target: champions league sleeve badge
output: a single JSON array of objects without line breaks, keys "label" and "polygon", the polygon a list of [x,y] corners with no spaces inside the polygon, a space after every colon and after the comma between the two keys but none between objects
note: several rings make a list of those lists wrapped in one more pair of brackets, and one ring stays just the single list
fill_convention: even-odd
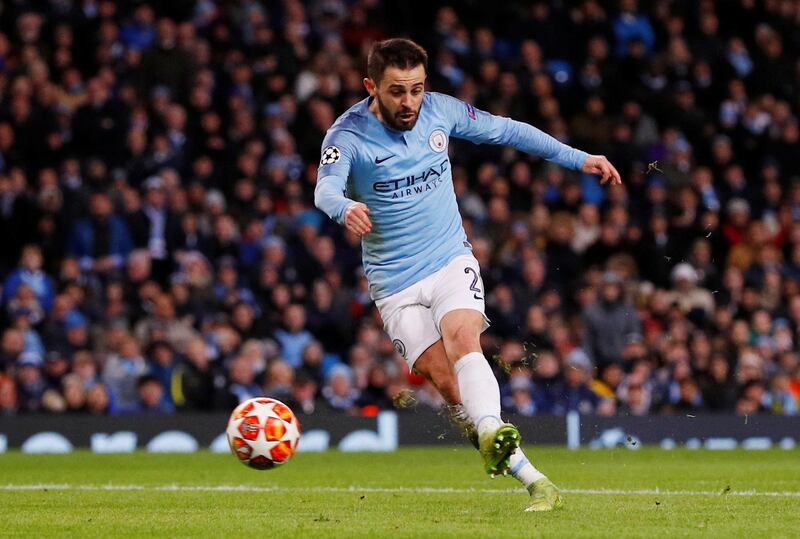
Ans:
[{"label": "champions league sleeve badge", "polygon": [[341,156],[340,150],[335,146],[327,146],[322,152],[320,164],[325,165],[333,164],[339,160]]},{"label": "champions league sleeve badge", "polygon": [[471,104],[467,103],[465,103],[468,115],[471,120],[476,120],[476,114],[475,109]]}]

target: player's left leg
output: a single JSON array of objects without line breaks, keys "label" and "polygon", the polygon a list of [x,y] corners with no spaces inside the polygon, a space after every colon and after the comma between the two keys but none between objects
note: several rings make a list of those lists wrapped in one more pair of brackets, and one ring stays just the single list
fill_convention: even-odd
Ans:
[{"label": "player's left leg", "polygon": [[457,258],[447,266],[444,277],[437,282],[434,290],[426,291],[423,287],[422,294],[431,296],[431,307],[441,333],[445,352],[454,365],[464,409],[479,433],[479,450],[484,458],[486,469],[490,475],[509,472],[525,486],[531,495],[531,501],[527,511],[538,511],[549,510],[563,506],[563,499],[553,483],[534,467],[519,446],[520,436],[515,426],[502,422],[500,414],[500,392],[497,380],[480,347],[480,335],[489,325],[484,313],[483,289],[477,262],[471,255]]},{"label": "player's left leg", "polygon": [[434,320],[441,335],[447,357],[454,366],[464,409],[477,431],[479,439],[479,447],[487,473],[492,475],[509,473],[509,457],[519,445],[520,439],[519,431],[513,425],[503,424],[500,418],[500,395],[498,383],[482,351],[480,344],[480,335],[489,325],[484,313],[484,292],[478,262],[472,255],[462,255],[453,259],[439,273],[435,281],[430,281],[420,289],[420,300],[430,305]]},{"label": "player's left leg", "polygon": [[525,511],[547,511],[563,507],[565,501],[556,486],[543,474],[535,468],[519,446],[520,436],[516,427],[500,420],[500,391],[494,374],[480,349],[479,336],[485,324],[482,313],[476,310],[458,309],[446,314],[440,324],[446,353],[452,361],[455,357],[455,368],[464,409],[475,424],[478,431],[479,441],[479,450],[484,458],[487,471],[491,475],[510,473],[524,485],[530,494],[531,500]]}]

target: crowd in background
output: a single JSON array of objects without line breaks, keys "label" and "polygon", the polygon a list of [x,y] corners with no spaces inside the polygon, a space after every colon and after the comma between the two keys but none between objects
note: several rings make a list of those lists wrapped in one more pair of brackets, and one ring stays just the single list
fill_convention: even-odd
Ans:
[{"label": "crowd in background", "polygon": [[505,410],[521,414],[629,414],[718,412],[796,414],[800,397],[800,98],[800,4],[790,0],[594,0],[422,3],[374,0],[199,0],[195,1],[17,0],[0,8],[0,413],[166,414],[187,410],[229,410],[245,398],[267,394],[307,414],[322,409],[369,415],[400,402],[438,409],[442,398],[396,354],[369,296],[360,261],[360,241],[313,208],[313,193],[322,137],[338,115],[364,97],[365,54],[373,40],[400,35],[414,37],[429,50],[428,88],[457,96],[481,109],[531,123],[574,147],[609,156],[625,184],[605,189],[597,181],[510,149],[450,140],[453,185],[484,281],[490,329],[482,336],[484,350],[500,378]]}]

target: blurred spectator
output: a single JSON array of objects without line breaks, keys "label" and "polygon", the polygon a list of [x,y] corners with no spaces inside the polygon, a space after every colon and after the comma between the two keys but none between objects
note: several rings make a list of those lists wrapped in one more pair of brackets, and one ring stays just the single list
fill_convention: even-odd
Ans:
[{"label": "blurred spectator", "polygon": [[177,358],[170,344],[165,341],[160,340],[152,342],[149,346],[147,351],[148,369],[148,373],[157,379],[165,392],[164,400],[172,405],[173,401],[170,390],[173,386],[173,380],[176,374],[176,370],[178,363]]},{"label": "blurred spectator", "polygon": [[72,372],[78,376],[84,389],[88,390],[93,386],[98,383],[97,366],[92,356],[91,352],[85,351],[80,351],[73,354]]},{"label": "blurred spectator", "polygon": [[18,330],[13,328],[7,328],[3,333],[0,342],[0,370],[8,372],[12,366],[16,363],[20,355],[24,352],[25,346],[23,333]]},{"label": "blurred spectator", "polygon": [[561,401],[558,406],[563,414],[573,410],[588,415],[595,414],[601,399],[588,385],[591,379],[594,367],[588,355],[582,349],[578,348],[569,353],[566,359],[564,387]]},{"label": "blurred spectator", "polygon": [[332,354],[326,354],[320,343],[316,341],[312,341],[306,347],[303,352],[302,363],[298,370],[302,375],[312,380],[319,386],[320,386],[332,367],[340,362],[339,358]]},{"label": "blurred spectator", "polygon": [[331,287],[326,281],[319,279],[314,281],[311,296],[311,302],[307,314],[307,328],[320,342],[326,350],[337,353],[342,353],[346,350],[351,329],[351,323],[346,304],[339,298],[335,296]]},{"label": "blurred spectator", "polygon": [[696,270],[689,263],[680,263],[675,266],[670,274],[675,287],[671,295],[671,301],[676,302],[685,313],[690,314],[699,311],[700,323],[712,314],[715,306],[713,297],[707,289],[703,289],[697,286],[699,278]]},{"label": "blurred spectator", "polygon": [[244,356],[237,356],[231,363],[229,374],[230,381],[224,401],[224,407],[228,409],[232,409],[237,405],[245,400],[263,395],[263,390],[255,381],[255,374],[251,362]]},{"label": "blurred spectator", "polygon": [[6,416],[15,415],[18,410],[17,393],[15,384],[13,379],[6,375],[0,374],[0,416]]},{"label": "blurred spectator", "polygon": [[591,358],[600,366],[604,366],[610,363],[622,361],[622,356],[625,343],[638,338],[641,333],[640,323],[636,312],[632,305],[628,304],[623,297],[622,280],[614,272],[606,272],[603,276],[598,300],[586,309],[584,316],[586,328],[584,338],[584,347]]},{"label": "blurred spectator", "polygon": [[142,4],[135,9],[132,19],[121,27],[120,34],[120,39],[125,46],[135,50],[140,51],[147,49],[155,40],[154,15],[152,7],[146,4]]},{"label": "blurred spectator", "polygon": [[736,410],[737,414],[746,416],[751,415],[761,414],[769,411],[764,402],[766,397],[764,384],[757,380],[752,380],[745,383],[741,390],[740,396],[736,404]]},{"label": "blurred spectator", "polygon": [[168,255],[183,246],[183,234],[178,216],[167,207],[167,196],[163,179],[158,176],[152,176],[143,183],[146,191],[143,205],[138,211],[129,216],[130,229],[134,247],[146,249],[152,261],[154,278],[163,284],[171,272],[172,263]]},{"label": "blurred spectator", "polygon": [[37,354],[33,352],[23,352],[19,357],[17,361],[17,374],[16,378],[17,386],[17,396],[19,411],[26,413],[39,411],[42,407],[42,398],[46,389],[46,385],[41,372],[43,362],[41,357]]},{"label": "blurred spectator", "polygon": [[194,332],[187,320],[178,318],[173,298],[168,294],[162,294],[154,289],[154,293],[147,303],[151,306],[151,312],[137,323],[134,329],[134,333],[137,339],[145,345],[156,340],[166,340],[173,348],[182,349],[189,340],[194,336]]},{"label": "blurred spectator", "polygon": [[[216,391],[213,372],[208,355],[208,347],[202,337],[195,337],[187,343],[185,351],[185,359],[175,367],[172,379],[178,388],[174,390],[173,400],[178,409],[195,410],[212,410],[215,404],[215,395]],[[170,386],[175,388],[175,384]]]},{"label": "blurred spectator", "polygon": [[111,402],[111,397],[108,390],[105,385],[101,383],[96,383],[87,391],[87,408],[90,414],[95,415],[104,415],[109,413]]},{"label": "blurred spectator", "polygon": [[276,360],[271,363],[268,369],[267,378],[264,390],[264,394],[282,401],[286,401],[291,399],[294,379],[294,370],[286,361]]},{"label": "blurred spectator", "polygon": [[651,25],[647,17],[638,12],[638,0],[622,0],[620,3],[620,9],[617,17],[613,22],[613,29],[616,40],[616,52],[618,56],[624,56],[630,54],[633,49],[638,46],[643,47],[645,52],[649,52],[653,47],[655,43],[655,34]]},{"label": "blurred spectator", "polygon": [[387,395],[387,390],[389,383],[389,378],[388,374],[383,366],[379,364],[375,364],[370,369],[367,376],[367,385],[362,389],[356,405],[363,408],[372,407],[378,410],[385,410],[394,408],[391,398]]},{"label": "blurred spectator", "polygon": [[306,321],[306,312],[304,306],[297,304],[287,306],[283,321],[283,329],[279,329],[275,331],[275,336],[281,347],[282,351],[282,355],[293,368],[298,368],[302,362],[302,356],[304,349],[313,341],[313,336],[309,331],[305,329]]},{"label": "blurred spectator", "polygon": [[644,360],[640,360],[633,364],[631,370],[625,377],[617,389],[617,395],[621,403],[619,409],[620,413],[627,415],[640,416],[649,414],[652,410],[654,399],[653,393],[654,389],[654,383],[652,376],[651,368],[648,362]]},{"label": "blurred spectator", "polygon": [[102,376],[103,383],[108,386],[110,402],[110,408],[113,413],[127,413],[133,411],[137,405],[137,380],[147,372],[147,365],[145,359],[141,356],[139,343],[133,336],[126,336],[120,346],[119,353],[115,354],[108,358],[103,369]]},{"label": "blurred spectator", "polygon": [[687,412],[692,413],[698,412],[704,409],[702,397],[696,381],[688,377],[683,379],[679,383],[679,396],[677,400],[671,407],[674,412],[681,413]]},{"label": "blurred spectator", "polygon": [[354,408],[360,396],[358,388],[354,387],[353,373],[351,369],[344,365],[336,365],[330,372],[326,384],[322,389],[322,396],[330,409],[351,412]]},{"label": "blurred spectator", "polygon": [[302,376],[298,376],[295,381],[292,387],[292,395],[286,402],[292,409],[307,414],[313,414],[317,408],[317,395],[318,385],[314,380]]},{"label": "blurred spectator", "polygon": [[150,375],[144,375],[138,379],[136,384],[138,399],[134,411],[138,413],[162,415],[172,413],[174,409],[173,405],[166,399],[164,387],[156,376]]},{"label": "blurred spectator", "polygon": [[113,213],[113,207],[108,195],[102,192],[97,192],[92,194],[89,207],[90,216],[79,221],[73,226],[67,248],[69,254],[78,258],[82,269],[107,274],[120,269],[133,246],[128,227],[122,219]]},{"label": "blurred spectator", "polygon": [[557,412],[562,390],[561,370],[556,356],[551,352],[544,352],[539,354],[536,359],[533,376],[534,384],[533,395],[535,408],[538,412],[544,414],[552,414]]},{"label": "blurred spectator", "polygon": [[533,386],[531,381],[527,372],[520,372],[519,374],[511,376],[509,384],[510,396],[504,399],[503,405],[509,412],[519,414],[525,416],[532,416],[537,412],[532,395]]},{"label": "blurred spectator", "polygon": [[89,323],[86,317],[78,310],[72,310],[66,316],[63,326],[65,332],[66,340],[64,347],[65,351],[70,352],[85,349],[90,347],[89,330]]},{"label": "blurred spectator", "polygon": [[82,414],[87,412],[87,392],[80,377],[75,373],[64,376],[62,383],[65,402],[65,411],[68,413]]},{"label": "blurred spectator", "polygon": [[624,397],[621,397],[622,404],[619,411],[624,415],[640,416],[649,414],[651,403],[651,393],[649,389],[639,383],[627,385]]},{"label": "blurred spectator", "polygon": [[44,359],[43,372],[45,383],[49,389],[57,390],[61,390],[62,381],[63,377],[70,371],[70,363],[67,357],[63,354],[57,351],[53,351],[47,353]]},{"label": "blurred spectator", "polygon": [[708,370],[706,374],[701,380],[701,387],[704,401],[710,410],[715,411],[729,410],[734,407],[736,400],[736,387],[734,379],[730,374],[730,369],[728,361],[724,355],[720,354],[715,354],[710,361]]},{"label": "blurred spectator", "polygon": [[[38,323],[37,318],[37,313],[29,309],[23,308],[12,313],[11,322],[11,326],[15,329],[19,330],[22,336],[24,351],[33,353],[39,356],[43,356],[45,352],[45,348],[44,343],[35,328],[35,324]],[[30,287],[23,286],[19,289],[31,292]]]},{"label": "blurred spectator", "polygon": [[35,296],[38,303],[44,311],[50,311],[55,295],[55,286],[52,279],[42,269],[44,263],[40,247],[34,245],[27,245],[23,249],[19,267],[9,274],[2,286],[2,305],[7,306],[16,295],[20,286],[24,285],[28,286]]},{"label": "blurred spectator", "polygon": [[772,380],[770,390],[765,397],[765,405],[774,413],[784,415],[797,415],[798,411],[798,403],[795,395],[791,392],[789,378],[784,374],[778,374]]}]

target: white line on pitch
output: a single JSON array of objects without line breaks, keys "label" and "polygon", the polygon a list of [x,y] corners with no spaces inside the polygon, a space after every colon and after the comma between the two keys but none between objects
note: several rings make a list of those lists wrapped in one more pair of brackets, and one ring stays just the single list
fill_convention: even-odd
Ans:
[{"label": "white line on pitch", "polygon": [[[84,491],[158,491],[191,492],[261,492],[265,493],[276,492],[341,493],[409,493],[432,494],[505,494],[526,492],[522,488],[504,489],[442,488],[430,487],[363,487],[359,486],[339,487],[296,487],[233,485],[148,485],[114,484],[75,485],[71,484],[0,484],[0,491],[40,491],[44,490],[65,491],[79,490]],[[701,496],[718,496],[723,495],[723,490],[670,490],[648,489],[561,489],[564,493],[582,495]],[[754,490],[738,491],[731,490],[724,494],[728,496],[751,497],[800,497],[800,491],[758,491]]]}]

